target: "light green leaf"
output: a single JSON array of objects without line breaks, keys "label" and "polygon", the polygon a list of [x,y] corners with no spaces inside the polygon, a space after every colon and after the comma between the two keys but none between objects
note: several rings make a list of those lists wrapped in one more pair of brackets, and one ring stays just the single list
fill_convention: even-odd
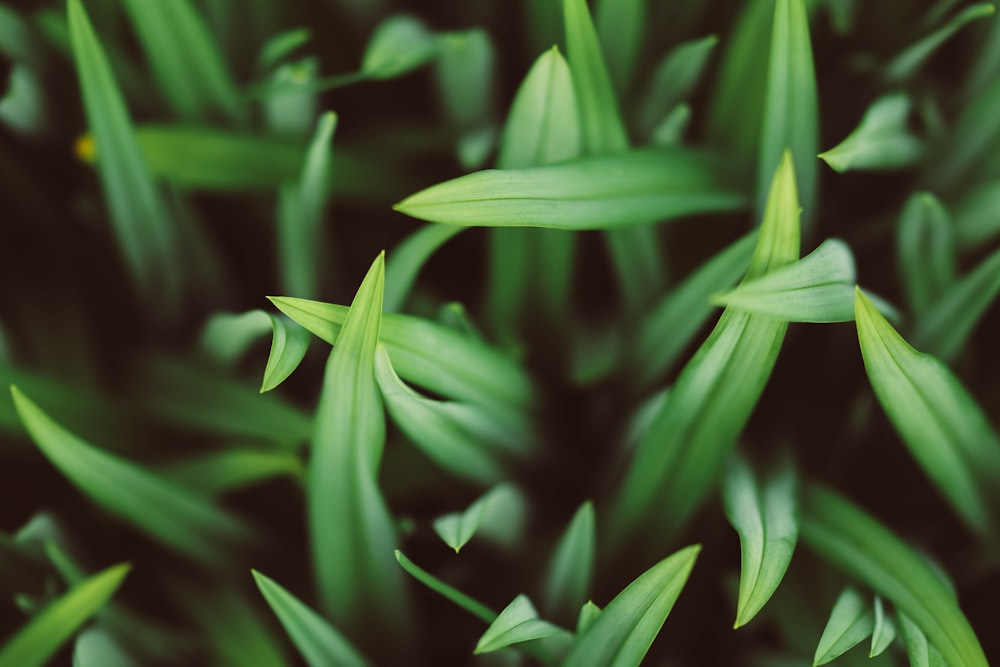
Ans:
[{"label": "light green leaf", "polygon": [[80,439],[56,423],[16,387],[11,387],[16,410],[28,432],[44,454],[66,477],[94,502],[160,542],[206,563],[217,564],[226,561],[227,549],[236,544],[245,544],[249,537],[248,528],[206,500],[132,463],[102,451]]},{"label": "light green leaf", "polygon": [[396,15],[388,18],[377,27],[367,46],[362,60],[361,73],[372,79],[387,79],[403,75],[428,63],[436,55],[437,43],[434,37],[420,21],[415,18],[404,15]]},{"label": "light green leaf", "polygon": [[801,497],[800,527],[803,539],[816,553],[865,583],[893,604],[900,616],[907,615],[937,648],[950,665],[966,667],[987,667],[988,662],[972,628],[959,608],[953,595],[921,557],[867,514],[830,491],[818,486],[808,486]]},{"label": "light green leaf", "polygon": [[436,225],[425,225],[399,243],[388,256],[387,261],[385,294],[383,307],[386,312],[397,312],[404,304],[420,271],[432,255],[444,244],[460,232],[464,228]]},{"label": "light green leaf", "polygon": [[596,545],[596,521],[592,502],[586,501],[578,509],[557,544],[544,579],[544,607],[552,615],[558,618],[564,617],[569,618],[587,596],[590,591],[593,579]]},{"label": "light green leaf", "polygon": [[311,31],[306,28],[294,28],[277,34],[268,39],[261,49],[257,61],[257,69],[266,70],[275,67],[282,61],[298,49],[308,43],[312,37]]},{"label": "light green leaf", "polygon": [[498,614],[484,605],[447,584],[417,566],[397,549],[395,555],[397,561],[405,571],[423,584],[451,601],[471,614],[479,618],[488,624],[492,624],[497,618]]},{"label": "light green leaf", "polygon": [[313,556],[320,597],[330,619],[354,639],[366,637],[373,644],[376,628],[384,642],[389,636],[399,640],[406,632],[406,607],[402,576],[390,559],[396,540],[395,526],[376,482],[385,439],[385,419],[375,377],[375,357],[379,336],[384,278],[384,254],[379,254],[367,273],[349,309],[328,360],[313,438],[308,477],[308,514]]},{"label": "light green leaf", "polygon": [[641,136],[647,137],[652,136],[654,130],[670,111],[689,96],[701,79],[718,40],[714,34],[703,38],[683,43],[668,52],[657,66],[639,105],[637,124]]},{"label": "light green leaf", "polygon": [[955,247],[951,221],[946,210],[933,195],[923,192],[911,196],[904,208],[900,218],[897,239],[897,257],[911,306],[917,314],[921,314],[947,290],[955,280]]},{"label": "light green leaf", "polygon": [[516,644],[561,634],[570,634],[566,631],[539,618],[536,609],[525,595],[518,595],[498,616],[480,638],[474,651],[476,655],[495,651]]},{"label": "light green leaf", "polygon": [[226,65],[217,40],[210,32],[207,25],[190,0],[172,0],[168,2],[150,2],[146,0],[124,0],[123,4],[138,34],[139,40],[157,83],[175,113],[187,120],[206,119],[214,112],[223,112],[230,119],[239,119],[243,114],[241,95]]},{"label": "light green leaf", "polygon": [[303,463],[297,455],[288,453],[254,449],[229,449],[222,452],[203,454],[172,463],[159,471],[163,476],[175,483],[197,493],[212,496],[225,493],[276,477],[287,476],[300,481],[304,473]]},{"label": "light green leaf", "polygon": [[907,48],[886,65],[885,77],[888,82],[898,84],[913,76],[919,69],[933,54],[937,49],[962,28],[973,21],[992,15],[996,11],[991,3],[984,3],[972,4],[956,15],[946,24]]},{"label": "light green leaf", "polygon": [[869,654],[869,658],[873,658],[885,652],[895,639],[897,634],[895,625],[890,617],[884,608],[884,604],[881,597],[876,595],[874,605],[874,625],[871,646]]},{"label": "light green leaf", "polygon": [[907,121],[911,107],[909,99],[905,93],[895,93],[879,98],[869,107],[858,126],[837,146],[822,153],[818,156],[837,172],[856,170],[888,170],[911,166],[924,155],[924,143],[907,129]]},{"label": "light green leaf", "polygon": [[309,332],[286,317],[268,314],[272,328],[272,340],[268,358],[263,376],[260,393],[264,393],[272,390],[284,382],[299,365],[307,352],[311,338]]},{"label": "light green leaf", "polygon": [[474,535],[485,514],[490,495],[489,493],[476,501],[463,512],[444,515],[436,518],[433,523],[435,531],[447,545],[459,553],[461,549]]},{"label": "light green leaf", "polygon": [[973,329],[990,306],[995,302],[1000,291],[1000,249],[988,257],[984,261],[945,292],[927,308],[916,323],[913,339],[916,346],[927,351],[943,361],[948,362],[962,350]]},{"label": "light green leaf", "polygon": [[132,667],[137,664],[114,640],[108,633],[98,628],[91,628],[81,633],[76,640],[73,655],[73,667]]},{"label": "light green leaf", "polygon": [[948,667],[947,663],[936,648],[928,642],[927,638],[917,625],[904,614],[900,612],[897,616],[899,620],[900,630],[905,644],[911,667]]},{"label": "light green leaf", "polygon": [[575,230],[606,229],[645,224],[701,213],[726,211],[741,208],[745,202],[744,196],[731,186],[727,166],[712,154],[676,148],[672,149],[645,149],[568,161],[553,165],[521,169],[480,171],[432,186],[405,199],[393,208],[408,215],[433,222],[467,226],[544,227]]},{"label": "light green leaf", "polygon": [[[461,133],[482,128],[488,124],[493,113],[493,91],[496,54],[488,33],[478,28],[460,32],[445,33],[438,36],[437,59],[435,63],[438,88],[444,108],[450,118],[452,125]],[[466,168],[476,168],[467,163]]]},{"label": "light green leaf", "polygon": [[269,315],[261,310],[252,310],[241,313],[220,312],[213,315],[208,319],[202,329],[199,345],[205,356],[223,366],[230,367],[237,363],[257,340],[271,329]]},{"label": "light green leaf", "polygon": [[826,240],[810,254],[794,263],[771,272],[754,280],[744,282],[729,292],[713,295],[712,303],[748,312],[794,322],[841,322],[854,320],[854,288],[856,278],[853,255],[847,245],[839,240]]},{"label": "light green leaf", "polygon": [[873,630],[873,617],[866,601],[853,589],[848,588],[843,591],[835,604],[816,650],[813,665],[821,665],[832,661],[871,635]]},{"label": "light green leaf", "polygon": [[914,350],[885,320],[859,290],[856,299],[856,320],[860,345],[869,379],[882,407],[917,461],[972,529],[985,534],[996,524],[996,517],[990,508],[995,507],[996,491],[1000,486],[1000,440],[983,413],[955,376],[937,359]]},{"label": "light green leaf", "polygon": [[94,575],[71,589],[43,609],[0,648],[0,667],[40,667],[46,664],[83,624],[99,611],[118,590],[132,567],[128,564],[119,564]]},{"label": "light green leaf", "polygon": [[643,42],[643,33],[648,21],[647,0],[598,0],[596,7],[596,27],[608,72],[619,96],[628,90],[632,81]]},{"label": "light green leaf", "polygon": [[692,114],[691,107],[684,103],[679,103],[654,127],[650,138],[652,145],[665,148],[682,145],[691,120]]},{"label": "light green leaf", "polygon": [[578,617],[576,632],[579,637],[585,634],[593,625],[602,612],[601,608],[592,602],[594,601],[589,601],[581,607]]},{"label": "light green leaf", "polygon": [[657,563],[630,584],[606,606],[587,631],[578,637],[569,653],[561,663],[562,667],[636,667],[640,664],[683,589],[700,550],[698,544],[683,549]]},{"label": "light green leaf", "polygon": [[310,667],[365,667],[368,663],[344,637],[323,618],[276,582],[253,569],[252,574],[260,591],[296,647]]},{"label": "light green leaf", "polygon": [[747,463],[737,455],[731,461],[723,481],[723,500],[727,517],[740,536],[741,554],[741,568],[738,604],[734,629],[744,625],[754,618],[772,596],[783,578],[794,552],[798,536],[797,510],[795,496],[796,481],[793,469],[787,463],[763,485],[759,485]]},{"label": "light green leaf", "polygon": [[770,178],[784,151],[789,150],[794,158],[795,173],[805,224],[816,214],[815,199],[818,175],[816,155],[818,151],[819,123],[816,83],[805,0],[777,0],[774,5],[774,19],[772,29],[766,91],[765,95],[758,156],[757,187],[758,210],[763,209],[768,191]]},{"label": "light green leaf", "polygon": [[70,34],[87,120],[99,153],[98,168],[116,239],[126,262],[142,294],[158,304],[168,314],[176,308],[180,290],[178,239],[172,223],[167,214],[169,207],[155,186],[138,144],[125,102],[80,0],[69,0],[68,11]]},{"label": "light green leaf", "polygon": [[[787,328],[787,322],[727,309],[707,340],[683,369],[666,403],[641,440],[613,508],[610,541],[619,545],[627,538],[643,541],[635,546],[650,552],[661,547],[682,527],[716,482],[731,448],[755,406],[769,378]],[[799,209],[792,158],[787,152],[775,176],[756,247],[743,281],[748,282],[798,260],[800,242]],[[669,514],[653,510],[661,507],[671,507]]]}]

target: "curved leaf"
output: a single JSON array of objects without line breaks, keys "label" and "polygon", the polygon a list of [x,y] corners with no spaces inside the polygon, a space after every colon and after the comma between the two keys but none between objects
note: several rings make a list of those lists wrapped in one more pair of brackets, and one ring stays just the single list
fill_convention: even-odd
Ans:
[{"label": "curved leaf", "polygon": [[882,598],[876,595],[874,605],[874,625],[871,646],[869,654],[869,659],[884,653],[896,638],[896,630],[895,625],[889,615],[885,610]]},{"label": "curved leaf", "polygon": [[308,331],[285,317],[269,315],[272,331],[272,341],[259,393],[264,393],[272,390],[281,384],[299,365],[307,352],[311,337]]},{"label": "curved leaf", "polygon": [[578,509],[558,542],[544,579],[544,608],[557,618],[570,618],[572,614],[586,598],[593,580],[596,545],[596,521],[592,502],[586,501]]},{"label": "curved leaf", "polygon": [[945,660],[934,646],[928,642],[927,638],[916,624],[903,613],[899,613],[898,617],[900,625],[900,629],[906,648],[911,667],[949,667]]},{"label": "curved leaf", "polygon": [[845,589],[835,604],[816,650],[813,665],[821,665],[832,661],[871,635],[873,631],[873,617],[866,601],[854,589]]},{"label": "curved leaf", "polygon": [[497,617],[477,642],[474,654],[480,654],[495,651],[515,644],[561,634],[569,635],[567,631],[539,618],[536,610],[527,597],[519,594]]},{"label": "curved leaf", "polygon": [[907,122],[911,107],[909,99],[904,93],[896,93],[879,98],[869,107],[858,126],[846,138],[833,148],[818,155],[835,171],[896,169],[908,166],[918,161],[924,152],[923,142],[908,131]]},{"label": "curved leaf", "polygon": [[440,580],[416,565],[396,549],[395,556],[397,561],[404,570],[420,582],[486,623],[491,625],[496,619],[498,614],[479,602]]},{"label": "curved leaf", "polygon": [[911,77],[934,52],[953,35],[966,25],[974,21],[991,15],[996,11],[992,3],[984,2],[968,6],[941,27],[898,54],[886,67],[885,78],[892,83],[899,83]]},{"label": "curved leaf", "polygon": [[388,256],[387,261],[385,294],[383,307],[386,312],[394,312],[399,310],[405,302],[419,273],[430,257],[443,245],[453,237],[462,231],[463,227],[452,227],[437,225],[426,225],[409,236],[398,244]]}]

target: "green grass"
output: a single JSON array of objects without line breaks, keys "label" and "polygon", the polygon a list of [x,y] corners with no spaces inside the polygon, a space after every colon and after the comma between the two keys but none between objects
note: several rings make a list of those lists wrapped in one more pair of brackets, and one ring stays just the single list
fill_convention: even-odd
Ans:
[{"label": "green grass", "polygon": [[11,387],[0,406],[0,667],[146,665],[580,667],[659,665],[978,667],[1000,662],[1000,353],[1000,26],[992,3],[967,0],[533,0],[466,3],[270,0],[0,0],[0,382]]}]

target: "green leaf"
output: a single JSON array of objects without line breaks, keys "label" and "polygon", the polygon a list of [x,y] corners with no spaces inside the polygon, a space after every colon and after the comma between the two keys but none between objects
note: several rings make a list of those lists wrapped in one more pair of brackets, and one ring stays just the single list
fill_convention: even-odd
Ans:
[{"label": "green leaf", "polygon": [[161,470],[162,475],[177,484],[198,493],[213,496],[239,489],[274,477],[287,476],[299,481],[303,477],[304,467],[300,458],[295,454],[253,449],[230,449],[225,451],[199,455],[172,463]]},{"label": "green leaf", "polygon": [[272,390],[284,382],[299,365],[307,352],[311,338],[309,332],[285,317],[269,314],[272,330],[272,340],[268,358],[263,376],[260,393],[264,393]]},{"label": "green leaf", "polygon": [[477,500],[463,512],[444,515],[436,518],[433,523],[435,531],[447,545],[459,553],[461,549],[475,534],[485,515],[492,493],[492,491]]},{"label": "green leaf", "polygon": [[141,153],[125,102],[115,80],[105,55],[90,23],[81,0],[68,0],[68,14],[73,53],[78,72],[87,120],[99,153],[98,168],[117,243],[141,293],[169,313],[175,308],[180,288],[178,241],[174,227],[166,212],[169,208],[155,185]]},{"label": "green leaf", "polygon": [[974,21],[994,14],[995,10],[993,4],[984,2],[971,5],[956,15],[946,24],[907,48],[886,65],[885,77],[888,82],[897,84],[911,78],[936,50],[963,27]]},{"label": "green leaf", "polygon": [[915,194],[907,201],[900,218],[897,239],[897,257],[911,306],[916,313],[921,314],[947,290],[955,280],[955,248],[951,222],[946,210],[933,195],[925,192]]},{"label": "green leaf", "polygon": [[822,153],[818,156],[837,172],[844,172],[852,170],[888,170],[906,167],[915,163],[924,155],[924,143],[907,129],[907,122],[911,106],[908,96],[904,93],[895,93],[879,98],[869,107],[858,126],[837,146]]},{"label": "green leaf", "polygon": [[885,610],[882,598],[876,595],[874,605],[874,625],[871,646],[869,654],[869,658],[873,658],[885,652],[895,639],[897,634],[895,625],[890,617]]},{"label": "green leaf", "polygon": [[185,489],[130,462],[102,451],[80,439],[57,424],[16,387],[11,387],[17,411],[28,432],[46,457],[75,485],[94,502],[160,542],[204,562],[215,564],[225,562],[228,548],[235,544],[246,543],[250,534],[246,527],[202,497],[192,494]]},{"label": "green leaf", "polygon": [[361,74],[377,80],[398,77],[424,65],[434,58],[438,47],[435,38],[419,20],[410,16],[398,15],[387,18],[379,25],[373,34],[365,50],[361,66]]},{"label": "green leaf", "polygon": [[636,667],[640,664],[685,585],[700,550],[698,544],[683,549],[657,563],[630,584],[606,606],[587,631],[578,637],[569,653],[561,663],[562,667],[601,667],[609,665],[616,667]]},{"label": "green leaf", "polygon": [[675,148],[671,149],[645,149],[567,161],[552,165],[521,169],[480,171],[432,186],[405,199],[393,207],[398,211],[426,221],[465,226],[542,227],[573,230],[606,229],[645,224],[696,214],[740,209],[745,203],[743,195],[729,184],[728,168],[714,154]]},{"label": "green leaf", "polygon": [[81,626],[101,609],[120,587],[132,566],[128,564],[120,564],[104,570],[72,588],[42,610],[0,648],[0,667],[40,667],[48,662],[58,651],[62,644],[69,640]]},{"label": "green leaf", "polygon": [[[787,322],[727,309],[706,341],[683,369],[666,403],[640,441],[613,508],[610,540],[619,545],[627,536],[634,540],[641,534],[644,540],[638,547],[650,551],[661,546],[684,525],[715,483],[731,448],[750,415],[769,378],[787,328]],[[756,247],[743,281],[748,282],[798,260],[800,243],[799,208],[791,156],[787,152],[775,176]],[[658,507],[671,507],[670,513],[653,512]]]},{"label": "green leaf", "polygon": [[735,628],[745,625],[761,610],[777,589],[791,561],[798,537],[798,526],[795,493],[796,480],[791,466],[786,464],[763,485],[758,484],[748,464],[737,455],[729,465],[723,484],[723,499],[727,517],[740,536],[741,554],[741,573]]},{"label": "green leaf", "polygon": [[709,36],[680,44],[665,55],[656,68],[643,96],[639,107],[637,124],[640,135],[646,137],[652,136],[659,123],[681,102],[687,99],[702,78],[710,57],[719,39],[714,35]]},{"label": "green leaf", "polygon": [[601,608],[592,602],[594,601],[589,601],[581,607],[578,617],[576,632],[578,636],[581,636],[589,630],[602,612]]},{"label": "green leaf", "polygon": [[609,75],[617,92],[621,94],[628,90],[632,81],[643,42],[643,35],[648,19],[647,0],[598,0],[596,8],[596,26]]},{"label": "green leaf", "polygon": [[[505,406],[517,406],[516,414],[532,403],[534,393],[527,375],[510,358],[481,342],[470,338],[444,326],[416,317],[398,314],[385,314],[382,319],[381,340],[390,356],[393,366],[404,379],[443,396],[494,407],[502,413]],[[271,297],[271,301],[285,314],[324,341],[333,344],[345,319],[347,308],[343,306],[286,297]]]},{"label": "green leaf", "polygon": [[1000,78],[994,80],[974,98],[962,107],[947,142],[931,165],[933,169],[930,180],[936,191],[944,192],[950,189],[961,189],[981,181],[996,180],[1000,175],[995,168],[989,169],[989,161],[997,155],[993,149],[1000,137],[1000,116],[995,113],[1000,101]]},{"label": "green leaf", "polygon": [[462,231],[463,227],[453,227],[437,225],[425,225],[399,243],[388,256],[387,261],[385,294],[383,307],[386,312],[394,312],[400,310],[407,298],[419,273],[432,255],[449,240]]},{"label": "green leaf", "polygon": [[869,379],[878,399],[893,425],[920,465],[971,528],[985,535],[996,523],[996,515],[992,512],[1000,482],[1000,440],[983,413],[955,376],[937,359],[914,350],[885,320],[859,290],[856,299],[856,320],[860,345]]},{"label": "green leaf", "polygon": [[443,106],[455,128],[460,132],[478,129],[488,124],[493,113],[493,100],[494,74],[496,56],[492,41],[486,31],[477,28],[465,31],[446,33],[438,36],[437,59],[435,63],[438,87]]},{"label": "green leaf", "polygon": [[758,155],[757,188],[758,207],[762,209],[766,200],[770,177],[785,151],[790,151],[794,160],[795,176],[806,225],[815,214],[815,196],[818,178],[816,156],[818,151],[819,123],[816,85],[805,0],[777,0],[775,4],[766,89]]},{"label": "green leaf", "polygon": [[264,70],[274,68],[298,49],[308,43],[312,37],[311,30],[304,28],[296,28],[281,32],[268,39],[261,49],[257,61],[257,69]]},{"label": "green leaf", "polygon": [[405,571],[423,584],[451,601],[471,614],[479,618],[488,624],[492,624],[497,618],[498,614],[486,606],[445,583],[417,566],[397,549],[395,555],[397,561]]},{"label": "green leaf", "polygon": [[873,617],[866,601],[853,589],[848,588],[843,591],[835,604],[816,650],[813,665],[821,665],[832,661],[871,635],[873,630]]},{"label": "green leaf", "polygon": [[375,355],[379,337],[384,276],[384,254],[379,254],[365,277],[346,316],[328,360],[314,430],[308,476],[308,519],[320,598],[331,620],[353,638],[365,638],[374,643],[376,627],[384,642],[389,636],[400,640],[406,633],[406,608],[402,576],[390,559],[397,538],[394,523],[376,482],[385,439],[385,420],[375,377]]},{"label": "green leaf", "polygon": [[921,557],[867,514],[830,491],[818,486],[807,486],[801,497],[800,524],[803,540],[819,555],[865,583],[893,604],[900,616],[907,615],[943,655],[948,664],[966,667],[986,667],[988,663],[976,635],[958,606],[953,595]]},{"label": "green leaf", "polygon": [[911,667],[948,667],[947,663],[936,648],[928,642],[927,638],[917,625],[902,613],[897,614],[899,620],[900,630],[905,644]]},{"label": "green leaf", "polygon": [[202,329],[199,345],[205,356],[225,367],[231,367],[237,363],[257,340],[270,330],[271,326],[268,314],[261,310],[251,310],[241,313],[220,312],[213,315],[208,319]]},{"label": "green leaf", "polygon": [[216,39],[190,0],[172,0],[168,2],[149,2],[145,0],[124,0],[123,4],[138,34],[139,40],[157,83],[175,113],[187,120],[206,119],[214,112],[223,112],[231,119],[239,119],[243,114],[241,94],[228,70]]},{"label": "green leaf", "polygon": [[364,667],[368,664],[352,645],[333,627],[323,618],[276,582],[256,570],[252,570],[253,577],[261,593],[300,653],[310,667]]},{"label": "green leaf", "polygon": [[545,576],[543,596],[544,606],[553,616],[569,618],[587,596],[590,591],[593,579],[596,547],[596,521],[592,501],[586,501],[578,509],[557,544]]},{"label": "green leaf", "polygon": [[73,655],[73,667],[132,667],[137,664],[128,655],[108,633],[98,628],[91,628],[81,633],[76,640]]},{"label": "green leaf", "polygon": [[853,255],[847,245],[840,240],[826,240],[810,254],[794,263],[742,284],[729,292],[713,295],[712,303],[748,312],[794,322],[841,322],[854,320],[854,288],[856,279]]},{"label": "green leaf", "polygon": [[570,634],[564,630],[539,618],[536,610],[526,595],[518,595],[498,616],[480,638],[474,651],[476,655],[495,651],[515,644],[561,634]]},{"label": "green leaf", "polygon": [[682,145],[691,120],[692,112],[690,106],[684,103],[679,103],[655,126],[650,137],[652,145],[665,148]]},{"label": "green leaf", "polygon": [[946,363],[957,356],[964,347],[974,328],[987,310],[996,301],[1000,288],[1000,249],[988,257],[974,269],[947,290],[923,312],[916,324],[913,339],[916,346],[927,351]]},{"label": "green leaf", "polygon": [[970,191],[968,195],[960,200],[954,209],[954,232],[957,243],[962,250],[978,248],[1000,235],[1000,216],[996,216],[995,212],[1000,206],[1000,179],[982,185]]}]

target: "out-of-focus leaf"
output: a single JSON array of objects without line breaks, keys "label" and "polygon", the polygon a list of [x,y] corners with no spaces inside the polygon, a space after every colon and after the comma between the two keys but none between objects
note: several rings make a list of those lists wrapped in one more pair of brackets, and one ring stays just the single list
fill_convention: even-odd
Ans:
[{"label": "out-of-focus leaf", "polygon": [[986,311],[996,301],[1000,288],[1000,251],[999,249],[957,282],[926,309],[917,322],[913,338],[915,345],[945,362],[950,361],[962,350],[973,329]]},{"label": "out-of-focus leaf", "polygon": [[703,38],[686,42],[674,48],[659,63],[649,83],[639,108],[637,124],[641,136],[650,137],[657,126],[677,104],[686,99],[701,79],[718,40],[714,34]]},{"label": "out-of-focus leaf", "polygon": [[934,196],[928,193],[916,193],[907,201],[900,218],[897,239],[897,257],[911,306],[918,315],[926,311],[929,306],[940,298],[955,280],[955,248],[951,222],[946,210]]},{"label": "out-of-focus leaf", "polygon": [[322,617],[273,580],[257,571],[252,571],[256,585],[300,653],[311,667],[365,667],[368,663],[344,637]]},{"label": "out-of-focus leaf", "polygon": [[762,485],[758,484],[749,465],[738,455],[731,462],[723,483],[723,499],[727,517],[740,536],[741,554],[741,573],[735,628],[745,625],[760,611],[771,597],[783,578],[794,552],[798,536],[797,510],[795,496],[795,475],[790,465],[786,465]]},{"label": "out-of-focus leaf", "polygon": [[362,59],[361,71],[364,75],[373,79],[387,79],[403,75],[428,63],[436,55],[437,43],[434,37],[420,21],[413,17],[404,15],[396,15],[388,18],[380,24],[370,39]]},{"label": "out-of-focus leaf", "polygon": [[838,240],[829,240],[824,242],[810,254],[794,263],[778,269],[756,279],[744,282],[731,291],[714,295],[711,300],[714,304],[794,322],[841,322],[854,320],[854,289],[856,278],[853,255],[846,244]]},{"label": "out-of-focus leaf", "polygon": [[496,497],[496,492],[502,488],[498,487],[478,499],[463,512],[444,515],[435,519],[433,523],[434,528],[437,533],[447,545],[459,553],[461,548],[475,535],[481,524],[488,514],[492,500]]},{"label": "out-of-focus leaf", "polygon": [[886,80],[891,83],[903,82],[913,76],[938,48],[963,27],[976,20],[992,15],[996,11],[992,3],[983,2],[968,6],[949,20],[946,24],[907,48],[886,65],[885,76]]},{"label": "out-of-focus leaf", "polygon": [[516,644],[561,634],[569,635],[567,631],[539,618],[536,610],[526,595],[518,595],[497,617],[480,638],[474,650],[474,654],[489,653]]},{"label": "out-of-focus leaf", "polygon": [[[787,328],[787,322],[727,309],[706,341],[682,371],[662,410],[644,435],[622,483],[612,511],[610,542],[619,546],[628,538],[644,537],[640,548],[650,551],[659,548],[684,525],[715,483],[731,448],[755,406],[769,378]],[[755,249],[744,279],[748,282],[798,260],[800,241],[799,208],[791,155],[787,152],[776,172]],[[653,510],[658,507],[671,507],[669,514]]]},{"label": "out-of-focus leaf", "polygon": [[197,624],[200,637],[210,650],[208,664],[229,665],[253,665],[257,667],[291,667],[279,638],[271,630],[271,625],[254,604],[235,588],[215,588],[200,584],[184,583],[170,591],[177,599],[184,613]]},{"label": "out-of-focus leaf", "polygon": [[592,502],[587,501],[580,506],[557,544],[545,576],[543,597],[545,609],[556,618],[571,618],[573,614],[586,598],[590,590],[593,578],[596,547],[596,521]]},{"label": "out-of-focus leaf", "polygon": [[272,328],[268,314],[259,309],[238,313],[221,312],[211,316],[202,329],[199,346],[206,356],[224,366],[231,366],[238,362],[253,344]]},{"label": "out-of-focus leaf", "polygon": [[602,612],[601,608],[591,601],[589,601],[581,607],[578,617],[576,629],[577,635],[581,636],[589,630]]},{"label": "out-of-focus leaf", "polygon": [[263,46],[257,60],[258,69],[265,70],[276,66],[284,59],[301,47],[307,44],[312,37],[310,30],[305,28],[294,28],[272,36]]},{"label": "out-of-focus leaf", "polygon": [[294,454],[254,449],[230,449],[222,452],[201,455],[173,463],[161,469],[162,475],[179,485],[200,494],[217,495],[254,484],[261,481],[277,477],[287,476],[300,481],[304,472],[304,466],[300,458]]},{"label": "out-of-focus leaf", "polygon": [[834,606],[815,653],[813,665],[821,665],[832,661],[871,635],[873,631],[873,615],[866,602],[855,589],[846,589],[841,594]]},{"label": "out-of-focus leaf", "polygon": [[923,142],[908,131],[907,122],[911,104],[905,93],[895,93],[878,99],[869,107],[858,126],[840,144],[818,155],[832,168],[838,172],[853,170],[881,170],[896,169],[912,165],[922,157],[924,150]]},{"label": "out-of-focus leaf", "polygon": [[488,34],[482,28],[439,35],[436,65],[437,84],[444,108],[459,136],[458,153],[463,167],[467,169],[480,168],[494,146],[496,134],[491,126],[494,107],[495,50]]},{"label": "out-of-focus leaf", "polygon": [[868,658],[873,658],[885,652],[896,638],[896,630],[895,625],[890,617],[885,610],[882,598],[876,595],[874,605],[874,625],[872,635],[872,640]]},{"label": "out-of-focus leaf", "polygon": [[777,0],[774,4],[774,18],[771,37],[768,71],[758,154],[757,187],[757,199],[758,211],[764,209],[771,176],[784,151],[790,151],[794,160],[795,176],[805,224],[816,214],[815,201],[818,176],[817,159],[819,132],[819,119],[816,83],[805,0]]},{"label": "out-of-focus leaf", "polygon": [[973,398],[950,371],[939,360],[915,350],[902,338],[859,291],[856,298],[856,321],[860,345],[870,382],[883,408],[899,434],[925,472],[971,528],[985,535],[996,524],[997,491],[1000,487],[1000,440]]},{"label": "out-of-focus leaf", "polygon": [[963,106],[946,143],[942,147],[935,160],[929,163],[930,179],[936,192],[944,192],[952,188],[961,189],[970,187],[980,181],[994,181],[1000,177],[995,168],[991,170],[989,161],[997,155],[993,149],[1000,137],[1000,114],[995,114],[1000,102],[1000,78],[993,80],[973,99]]},{"label": "out-of-focus leaf", "polygon": [[46,664],[86,621],[99,611],[120,587],[132,566],[128,564],[121,564],[106,569],[75,586],[43,609],[0,648],[0,667],[40,667]]},{"label": "out-of-focus leaf", "polygon": [[651,140],[652,145],[665,148],[681,145],[691,120],[692,112],[690,106],[684,103],[680,103],[673,108],[656,126],[652,131]]},{"label": "out-of-focus leaf", "polygon": [[819,556],[834,563],[869,586],[893,604],[900,616],[907,615],[951,664],[966,667],[986,667],[988,663],[976,635],[959,607],[953,595],[921,557],[867,514],[832,492],[818,486],[807,486],[801,496],[800,528],[803,539]]},{"label": "out-of-focus leaf", "polygon": [[569,653],[561,663],[562,667],[601,667],[609,664],[618,667],[638,667],[674,605],[686,582],[700,550],[700,545],[693,545],[679,551],[656,564],[631,583],[608,604],[586,632],[578,636]]},{"label": "out-of-focus leaf", "polygon": [[908,618],[906,614],[898,613],[897,617],[900,625],[900,631],[904,641],[911,667],[948,667],[948,664],[935,647],[928,642],[927,638],[917,625]]},{"label": "out-of-focus leaf", "polygon": [[15,405],[25,427],[44,454],[66,477],[94,502],[160,542],[202,561],[214,564],[225,562],[228,549],[235,544],[246,543],[250,535],[246,526],[213,505],[207,500],[134,464],[102,451],[76,437],[53,421],[16,387],[11,387]]},{"label": "out-of-focus leaf", "polygon": [[958,203],[954,211],[954,232],[957,243],[962,250],[980,247],[1000,235],[1000,217],[995,214],[1000,208],[1000,181],[992,181],[973,190]]},{"label": "out-of-focus leaf", "polygon": [[423,584],[451,601],[471,614],[490,624],[496,620],[498,614],[486,606],[438,579],[421,568],[417,566],[397,549],[395,555],[397,561],[405,571]]},{"label": "out-of-focus leaf", "polygon": [[77,638],[74,646],[73,661],[73,667],[133,667],[137,665],[109,634],[97,628],[91,628],[81,633]]},{"label": "out-of-focus leaf", "polygon": [[272,331],[272,340],[268,358],[263,376],[260,393],[264,393],[272,390],[284,382],[299,365],[307,352],[311,336],[309,332],[284,316],[269,315]]},{"label": "out-of-focus leaf", "polygon": [[464,226],[545,227],[570,230],[607,229],[652,223],[693,214],[735,210],[745,205],[745,197],[733,186],[728,167],[712,154],[684,149],[643,149],[610,155],[572,160],[553,165],[521,169],[481,171],[438,184],[412,195],[395,205],[395,209],[417,218],[434,222]]},{"label": "out-of-focus leaf", "polygon": [[598,0],[595,11],[595,23],[608,73],[619,96],[628,90],[633,78],[639,54],[642,50],[644,32],[648,19],[647,0]]},{"label": "out-of-focus leaf", "polygon": [[385,296],[383,306],[385,312],[394,312],[400,310],[406,300],[419,273],[430,257],[443,245],[464,228],[438,225],[426,225],[411,234],[394,248],[387,258]]}]

